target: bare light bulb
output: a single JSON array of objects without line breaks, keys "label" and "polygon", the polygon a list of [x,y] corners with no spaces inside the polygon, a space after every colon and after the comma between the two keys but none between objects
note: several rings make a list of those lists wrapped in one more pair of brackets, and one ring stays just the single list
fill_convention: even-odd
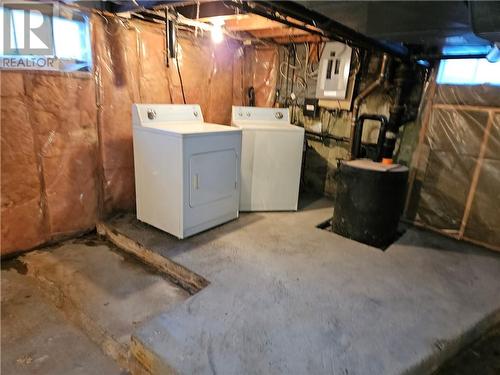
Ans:
[{"label": "bare light bulb", "polygon": [[217,23],[212,26],[211,33],[212,41],[216,44],[221,43],[224,39],[224,37],[222,29],[222,24],[218,23]]}]

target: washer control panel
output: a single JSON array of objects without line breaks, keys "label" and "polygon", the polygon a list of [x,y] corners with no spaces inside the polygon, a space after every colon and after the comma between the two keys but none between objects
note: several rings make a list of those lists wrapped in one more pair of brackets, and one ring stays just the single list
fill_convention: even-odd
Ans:
[{"label": "washer control panel", "polygon": [[278,123],[289,124],[289,108],[273,108],[253,107],[233,106],[232,116],[232,120],[234,124],[250,122],[255,122]]}]

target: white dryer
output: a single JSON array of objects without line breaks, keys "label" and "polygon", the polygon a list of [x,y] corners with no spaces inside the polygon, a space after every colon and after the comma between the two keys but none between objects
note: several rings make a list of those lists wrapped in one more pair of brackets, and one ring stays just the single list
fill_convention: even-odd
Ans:
[{"label": "white dryer", "polygon": [[304,138],[304,129],[290,124],[289,115],[289,110],[284,108],[262,108],[233,106],[232,113],[232,125],[242,130],[241,182],[240,211],[290,211],[297,210],[301,170]]},{"label": "white dryer", "polygon": [[138,219],[182,239],[238,217],[239,213],[241,130],[228,126],[204,123],[200,105],[134,104],[132,109],[134,158],[137,213]]}]

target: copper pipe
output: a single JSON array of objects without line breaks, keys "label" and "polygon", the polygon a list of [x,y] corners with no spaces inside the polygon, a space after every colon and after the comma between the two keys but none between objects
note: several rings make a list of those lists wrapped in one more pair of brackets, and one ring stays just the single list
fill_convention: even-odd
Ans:
[{"label": "copper pipe", "polygon": [[352,146],[354,134],[354,130],[355,126],[358,116],[360,107],[362,102],[376,89],[381,86],[386,77],[387,73],[387,69],[389,64],[389,54],[383,53],[382,60],[378,77],[361,92],[357,96],[354,101],[352,114],[351,119],[351,123],[349,140],[349,159],[353,158],[352,157]]}]

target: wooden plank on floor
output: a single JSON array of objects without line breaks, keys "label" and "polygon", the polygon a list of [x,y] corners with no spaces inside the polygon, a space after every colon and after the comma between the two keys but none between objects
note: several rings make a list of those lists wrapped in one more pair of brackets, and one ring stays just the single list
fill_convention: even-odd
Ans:
[{"label": "wooden plank on floor", "polygon": [[193,294],[201,290],[209,284],[208,280],[168,258],[161,255],[151,250],[134,240],[120,233],[114,228],[110,227],[107,223],[101,222],[96,225],[98,234],[106,237],[111,242],[124,251],[132,255],[152,267],[165,274],[181,285],[184,289]]}]

